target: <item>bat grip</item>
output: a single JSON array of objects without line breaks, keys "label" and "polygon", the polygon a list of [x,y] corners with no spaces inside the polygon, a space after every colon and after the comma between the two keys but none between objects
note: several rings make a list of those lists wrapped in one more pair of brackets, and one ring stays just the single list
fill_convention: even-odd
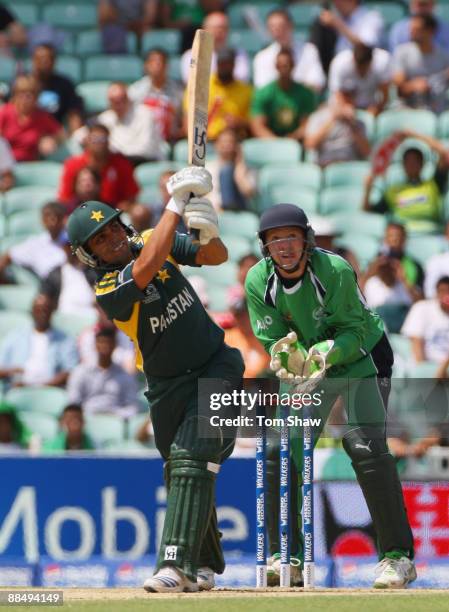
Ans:
[{"label": "bat grip", "polygon": [[[194,242],[198,242],[199,244],[200,230],[196,229],[191,229],[190,231],[189,229],[189,233],[192,237]],[[191,192],[190,195],[189,199],[195,197],[195,194]]]}]

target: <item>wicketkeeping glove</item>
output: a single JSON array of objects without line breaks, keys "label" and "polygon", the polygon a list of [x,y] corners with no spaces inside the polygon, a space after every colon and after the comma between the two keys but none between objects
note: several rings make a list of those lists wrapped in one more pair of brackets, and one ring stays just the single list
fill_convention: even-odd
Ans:
[{"label": "wicketkeeping glove", "polygon": [[304,364],[307,357],[307,350],[297,341],[297,336],[295,332],[290,332],[287,336],[277,341],[273,346],[271,350],[271,356],[270,369],[276,373],[279,378],[284,379],[298,380],[302,379]]},{"label": "wicketkeeping glove", "polygon": [[190,199],[188,203],[185,207],[183,216],[184,222],[188,229],[193,230],[199,230],[199,241],[202,246],[208,244],[210,240],[219,236],[218,219],[217,214],[211,202],[206,198],[195,198]]}]

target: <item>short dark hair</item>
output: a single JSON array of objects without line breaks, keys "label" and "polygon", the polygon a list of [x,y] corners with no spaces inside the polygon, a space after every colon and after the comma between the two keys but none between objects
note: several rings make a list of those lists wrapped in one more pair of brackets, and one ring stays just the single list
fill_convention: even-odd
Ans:
[{"label": "short dark hair", "polygon": [[168,53],[162,48],[160,47],[151,47],[145,55],[145,62],[148,61],[149,57],[153,54],[157,54],[163,57],[166,62],[168,61],[169,57]]},{"label": "short dark hair", "polygon": [[407,233],[406,227],[405,226],[402,222],[395,220],[390,220],[387,224],[386,228],[391,227],[395,227],[401,230],[404,235]]},{"label": "short dark hair", "polygon": [[292,26],[293,24],[293,19],[291,15],[286,9],[280,8],[275,8],[268,13],[266,17],[266,21],[268,21],[272,16],[276,15],[283,16]]},{"label": "short dark hair", "polygon": [[64,217],[67,213],[67,208],[61,203],[57,201],[50,201],[45,204],[41,207],[41,212],[48,211],[53,213],[60,217]]},{"label": "short dark hair", "polygon": [[436,284],[436,288],[440,288],[438,287],[443,284],[448,285],[449,285],[449,275],[446,275],[439,278]]},{"label": "short dark hair", "polygon": [[420,160],[422,164],[424,161],[424,156],[423,152],[420,148],[416,147],[409,147],[404,151],[402,156],[402,160],[405,161],[406,156],[410,153],[416,155]]},{"label": "short dark hair", "polygon": [[110,132],[108,128],[105,125],[98,122],[96,122],[89,126],[88,131],[89,129],[89,134],[93,132],[94,131],[101,131],[104,133],[108,136],[109,136]]},{"label": "short dark hair", "polygon": [[247,253],[241,257],[240,258],[237,263],[238,265],[239,266],[243,265],[248,259],[256,259],[258,262],[260,258],[254,253],[250,252],[252,253]]},{"label": "short dark hair", "polygon": [[36,45],[33,51],[33,53],[38,49],[42,48],[47,50],[52,53],[53,56],[56,56],[57,52],[57,51],[56,47],[52,44],[47,42],[43,42]]},{"label": "short dark hair", "polygon": [[289,47],[281,47],[279,51],[278,52],[276,57],[278,57],[282,55],[285,55],[289,57],[293,65],[294,63],[295,65],[295,59],[294,55],[292,51]]},{"label": "short dark hair", "polygon": [[420,14],[414,14],[410,17],[413,18],[418,18],[422,20],[424,28],[430,30],[434,32],[437,30],[438,26],[438,22],[436,18],[432,15],[428,14],[424,15]]},{"label": "short dark hair", "polygon": [[367,64],[371,62],[373,57],[373,48],[363,43],[356,43],[353,47],[353,54],[356,64],[361,65]]},{"label": "short dark hair", "polygon": [[66,405],[62,411],[61,415],[59,416],[63,417],[66,413],[71,412],[77,412],[81,414],[83,413],[83,409],[81,405],[77,403],[73,403]]},{"label": "short dark hair", "polygon": [[115,340],[116,338],[116,331],[115,327],[102,327],[96,332],[95,337],[96,339],[102,337],[109,338]]}]

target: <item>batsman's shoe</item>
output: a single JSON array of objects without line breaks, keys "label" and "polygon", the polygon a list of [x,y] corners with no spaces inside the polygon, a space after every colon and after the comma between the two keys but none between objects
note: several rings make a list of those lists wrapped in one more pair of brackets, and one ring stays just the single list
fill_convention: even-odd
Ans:
[{"label": "batsman's shoe", "polygon": [[399,589],[404,588],[410,583],[417,579],[417,575],[414,563],[408,557],[404,556],[398,559],[384,558],[377,564],[375,572],[376,574],[376,578],[374,582],[374,588],[382,589],[393,588]]},{"label": "batsman's shoe", "polygon": [[188,579],[180,569],[170,566],[164,566],[155,575],[145,581],[144,588],[147,592],[162,593],[196,592],[199,590],[197,582],[193,582]]},{"label": "batsman's shoe", "polygon": [[[280,586],[280,576],[281,562],[279,553],[276,553],[267,559],[267,586]],[[290,585],[293,587],[303,587],[303,573],[301,567],[301,562],[298,558],[290,556]]]},{"label": "batsman's shoe", "polygon": [[207,567],[202,567],[198,569],[197,576],[197,580],[198,586],[200,591],[206,591],[210,590],[215,587],[215,580],[214,576],[215,576],[214,572],[211,568]]}]

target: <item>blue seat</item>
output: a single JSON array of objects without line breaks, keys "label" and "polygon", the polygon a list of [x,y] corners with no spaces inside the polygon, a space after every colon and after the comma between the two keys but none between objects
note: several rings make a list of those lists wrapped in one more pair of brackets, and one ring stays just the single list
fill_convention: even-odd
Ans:
[{"label": "blue seat", "polygon": [[250,166],[259,167],[269,164],[281,164],[299,162],[301,155],[301,146],[296,140],[285,138],[268,139],[260,138],[251,138],[246,140],[242,144],[243,154],[246,161]]},{"label": "blue seat", "polygon": [[88,57],[85,61],[85,73],[84,77],[86,81],[94,81],[105,80],[122,81],[130,83],[139,79],[143,76],[143,62],[141,58],[137,56],[127,55],[96,55],[98,56]]},{"label": "blue seat", "polygon": [[63,409],[68,403],[68,396],[66,390],[55,387],[19,387],[11,389],[7,394],[6,400],[22,412],[32,412],[50,415],[57,417],[61,414]]},{"label": "blue seat", "polygon": [[220,232],[224,239],[228,236],[239,236],[251,241],[254,239],[258,230],[259,220],[257,214],[247,211],[236,212],[230,211],[223,211],[219,217],[219,222]]},{"label": "blue seat", "polygon": [[363,186],[365,177],[369,174],[371,167],[370,163],[366,161],[353,161],[349,162],[342,162],[331,164],[323,170],[324,187],[331,187],[350,186],[359,187]]},{"label": "blue seat", "polygon": [[149,162],[141,164],[135,169],[135,176],[138,183],[144,187],[154,187],[158,185],[159,179],[161,174],[166,171],[172,170],[176,171],[182,168],[182,164],[175,161],[160,161],[158,162]]},{"label": "blue seat", "polygon": [[170,55],[176,55],[180,53],[181,37],[181,32],[177,29],[165,29],[161,30],[152,30],[144,34],[142,38],[141,49],[142,53],[145,54],[151,49],[156,48],[161,48]]},{"label": "blue seat", "polygon": [[395,110],[388,110],[383,112],[377,117],[376,128],[376,141],[381,142],[398,130],[409,128],[412,126],[416,131],[429,136],[435,136],[437,131],[437,118],[435,114],[428,110],[408,109],[399,109]]},{"label": "blue seat", "polygon": [[322,190],[320,197],[319,212],[324,215],[329,214],[350,212],[353,211],[360,211],[361,209],[363,198],[363,187],[343,186],[341,187],[336,187],[326,188]]},{"label": "blue seat", "polygon": [[44,22],[55,27],[71,31],[79,31],[88,29],[97,23],[97,8],[94,3],[68,2],[66,3],[51,3],[46,5],[43,9],[42,17]]},{"label": "blue seat", "polygon": [[[89,57],[89,56],[102,54],[103,50],[101,32],[98,30],[88,30],[79,32],[76,37],[76,54],[81,57]],[[137,40],[135,34],[131,32],[127,32],[127,47],[128,53],[135,54],[137,49]]]},{"label": "blue seat", "polygon": [[16,187],[5,193],[4,200],[4,211],[6,216],[15,215],[15,213],[27,211],[40,211],[43,205],[50,201],[55,199],[57,190],[56,187],[43,186],[29,186]]},{"label": "blue seat", "polygon": [[107,109],[108,105],[107,92],[112,81],[91,81],[89,82],[84,82],[77,85],[76,90],[79,96],[83,98],[87,114],[97,114]]},{"label": "blue seat", "polygon": [[36,162],[21,162],[17,163],[14,169],[15,181],[15,188],[22,187],[36,186],[43,187],[41,186],[48,187],[55,189],[58,187],[62,170],[62,164],[56,162],[44,161],[40,161]]},{"label": "blue seat", "polygon": [[273,203],[272,189],[278,187],[284,187],[292,189],[290,199],[299,203],[304,189],[312,191],[319,192],[322,180],[322,172],[319,166],[310,162],[297,162],[280,166],[276,164],[263,166],[259,173],[258,179],[261,196],[269,205]]}]

